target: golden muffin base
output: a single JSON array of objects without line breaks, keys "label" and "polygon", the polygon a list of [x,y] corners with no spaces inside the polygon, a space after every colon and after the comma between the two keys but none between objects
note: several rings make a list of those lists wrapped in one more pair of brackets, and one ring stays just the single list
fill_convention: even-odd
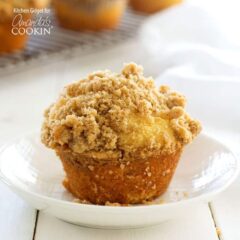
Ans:
[{"label": "golden muffin base", "polygon": [[130,0],[130,5],[136,10],[148,13],[153,13],[171,6],[182,2],[182,0]]},{"label": "golden muffin base", "polygon": [[163,156],[159,154],[145,159],[136,159],[129,161],[120,162],[117,160],[108,159],[99,161],[85,157],[80,154],[74,154],[70,151],[61,151],[61,150],[56,153],[59,155],[66,173],[66,177],[63,184],[74,196],[83,201],[88,201],[94,204],[104,204],[108,202],[112,203],[131,204],[141,203],[148,200],[151,200],[159,196],[165,192],[172,178],[178,163],[181,154],[181,150],[177,151],[175,154]]},{"label": "golden muffin base", "polygon": [[[12,19],[14,18],[10,18],[3,22],[0,22],[0,42],[1,40],[0,49],[0,54],[3,53],[8,53],[23,49],[25,47],[28,37],[25,33],[25,35],[13,35],[11,31],[12,31]],[[28,21],[27,20],[32,18],[32,15],[30,14],[23,14],[23,17],[24,21]]]},{"label": "golden muffin base", "polygon": [[65,1],[53,0],[53,4],[55,8],[56,14],[57,17],[61,26],[68,29],[77,30],[75,31],[84,30],[92,30],[97,31],[103,29],[112,29],[116,27],[125,9],[126,5],[126,0],[117,0],[108,4],[104,3],[95,10],[88,10],[79,7],[75,8]]}]

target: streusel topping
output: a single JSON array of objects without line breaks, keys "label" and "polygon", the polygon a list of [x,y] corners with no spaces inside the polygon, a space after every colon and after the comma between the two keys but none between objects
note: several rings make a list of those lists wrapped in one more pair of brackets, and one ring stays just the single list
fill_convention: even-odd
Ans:
[{"label": "streusel topping", "polygon": [[142,67],[132,63],[125,65],[120,75],[109,71],[100,71],[91,74],[86,78],[66,86],[59,99],[46,110],[44,123],[42,127],[42,142],[47,146],[54,149],[62,148],[71,150],[76,153],[94,153],[99,156],[102,153],[112,154],[120,158],[131,156],[138,154],[143,157],[156,152],[166,154],[170,154],[190,142],[199,133],[201,128],[199,122],[191,118],[184,110],[186,100],[183,95],[172,90],[166,86],[161,86],[160,89],[156,88],[153,79],[144,77]]}]

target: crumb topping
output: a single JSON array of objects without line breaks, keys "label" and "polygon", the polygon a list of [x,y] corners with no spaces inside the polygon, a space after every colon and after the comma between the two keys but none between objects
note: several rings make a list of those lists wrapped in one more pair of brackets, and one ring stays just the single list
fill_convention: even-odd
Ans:
[{"label": "crumb topping", "polygon": [[142,67],[132,63],[125,65],[121,73],[117,74],[110,71],[100,71],[92,73],[86,78],[66,86],[64,90],[57,101],[48,108],[45,113],[45,119],[42,128],[42,142],[47,146],[54,149],[62,148],[69,149],[76,153],[92,154],[100,157],[102,153],[107,153],[121,158],[137,154],[143,157],[156,151],[164,153],[172,153],[186,144],[190,143],[193,139],[200,131],[201,127],[198,121],[192,119],[184,110],[186,100],[183,95],[172,90],[166,86],[162,86],[157,89],[152,78],[144,77]]}]

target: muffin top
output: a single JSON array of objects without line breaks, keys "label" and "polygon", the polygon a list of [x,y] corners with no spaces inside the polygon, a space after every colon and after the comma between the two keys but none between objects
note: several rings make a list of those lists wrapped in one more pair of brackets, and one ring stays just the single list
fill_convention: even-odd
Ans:
[{"label": "muffin top", "polygon": [[144,77],[142,67],[132,63],[125,65],[120,75],[109,71],[100,71],[91,74],[86,78],[66,86],[59,99],[46,110],[44,122],[42,128],[42,141],[46,146],[57,150],[69,150],[75,153],[91,155],[101,158],[101,156],[109,156],[109,158],[130,158],[138,156],[143,158],[148,155],[157,154],[172,154],[180,149],[186,144],[190,143],[193,139],[200,131],[201,127],[198,121],[192,119],[184,110],[186,100],[183,95],[172,90],[166,86],[162,86],[158,89],[154,84],[153,79]]}]

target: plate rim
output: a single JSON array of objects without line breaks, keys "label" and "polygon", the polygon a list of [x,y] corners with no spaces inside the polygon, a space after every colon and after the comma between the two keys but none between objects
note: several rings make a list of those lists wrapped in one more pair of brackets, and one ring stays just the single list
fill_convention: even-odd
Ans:
[{"label": "plate rim", "polygon": [[[43,203],[56,204],[61,207],[66,208],[70,208],[74,207],[75,208],[92,210],[93,211],[98,210],[116,211],[114,212],[125,211],[133,211],[137,210],[144,211],[147,209],[152,210],[162,208],[172,208],[181,205],[186,205],[210,199],[222,192],[226,190],[237,178],[240,172],[240,160],[232,150],[222,142],[206,133],[207,132],[203,132],[198,135],[213,141],[229,152],[236,161],[237,168],[236,168],[234,173],[228,182],[217,189],[207,193],[195,197],[183,199],[179,201],[160,204],[145,205],[127,206],[111,206],[91,204],[86,204],[68,201],[47,196],[42,195],[20,187],[20,186],[15,185],[5,177],[1,170],[1,163],[0,166],[0,181],[7,185],[13,192],[21,193],[29,196],[32,198],[37,198],[43,202]],[[0,156],[2,155],[3,151],[13,144],[15,142],[20,140],[24,138],[28,138],[32,136],[40,136],[39,132],[34,131],[14,138],[7,143],[0,146]],[[0,164],[2,160],[4,160],[0,159]]]}]

